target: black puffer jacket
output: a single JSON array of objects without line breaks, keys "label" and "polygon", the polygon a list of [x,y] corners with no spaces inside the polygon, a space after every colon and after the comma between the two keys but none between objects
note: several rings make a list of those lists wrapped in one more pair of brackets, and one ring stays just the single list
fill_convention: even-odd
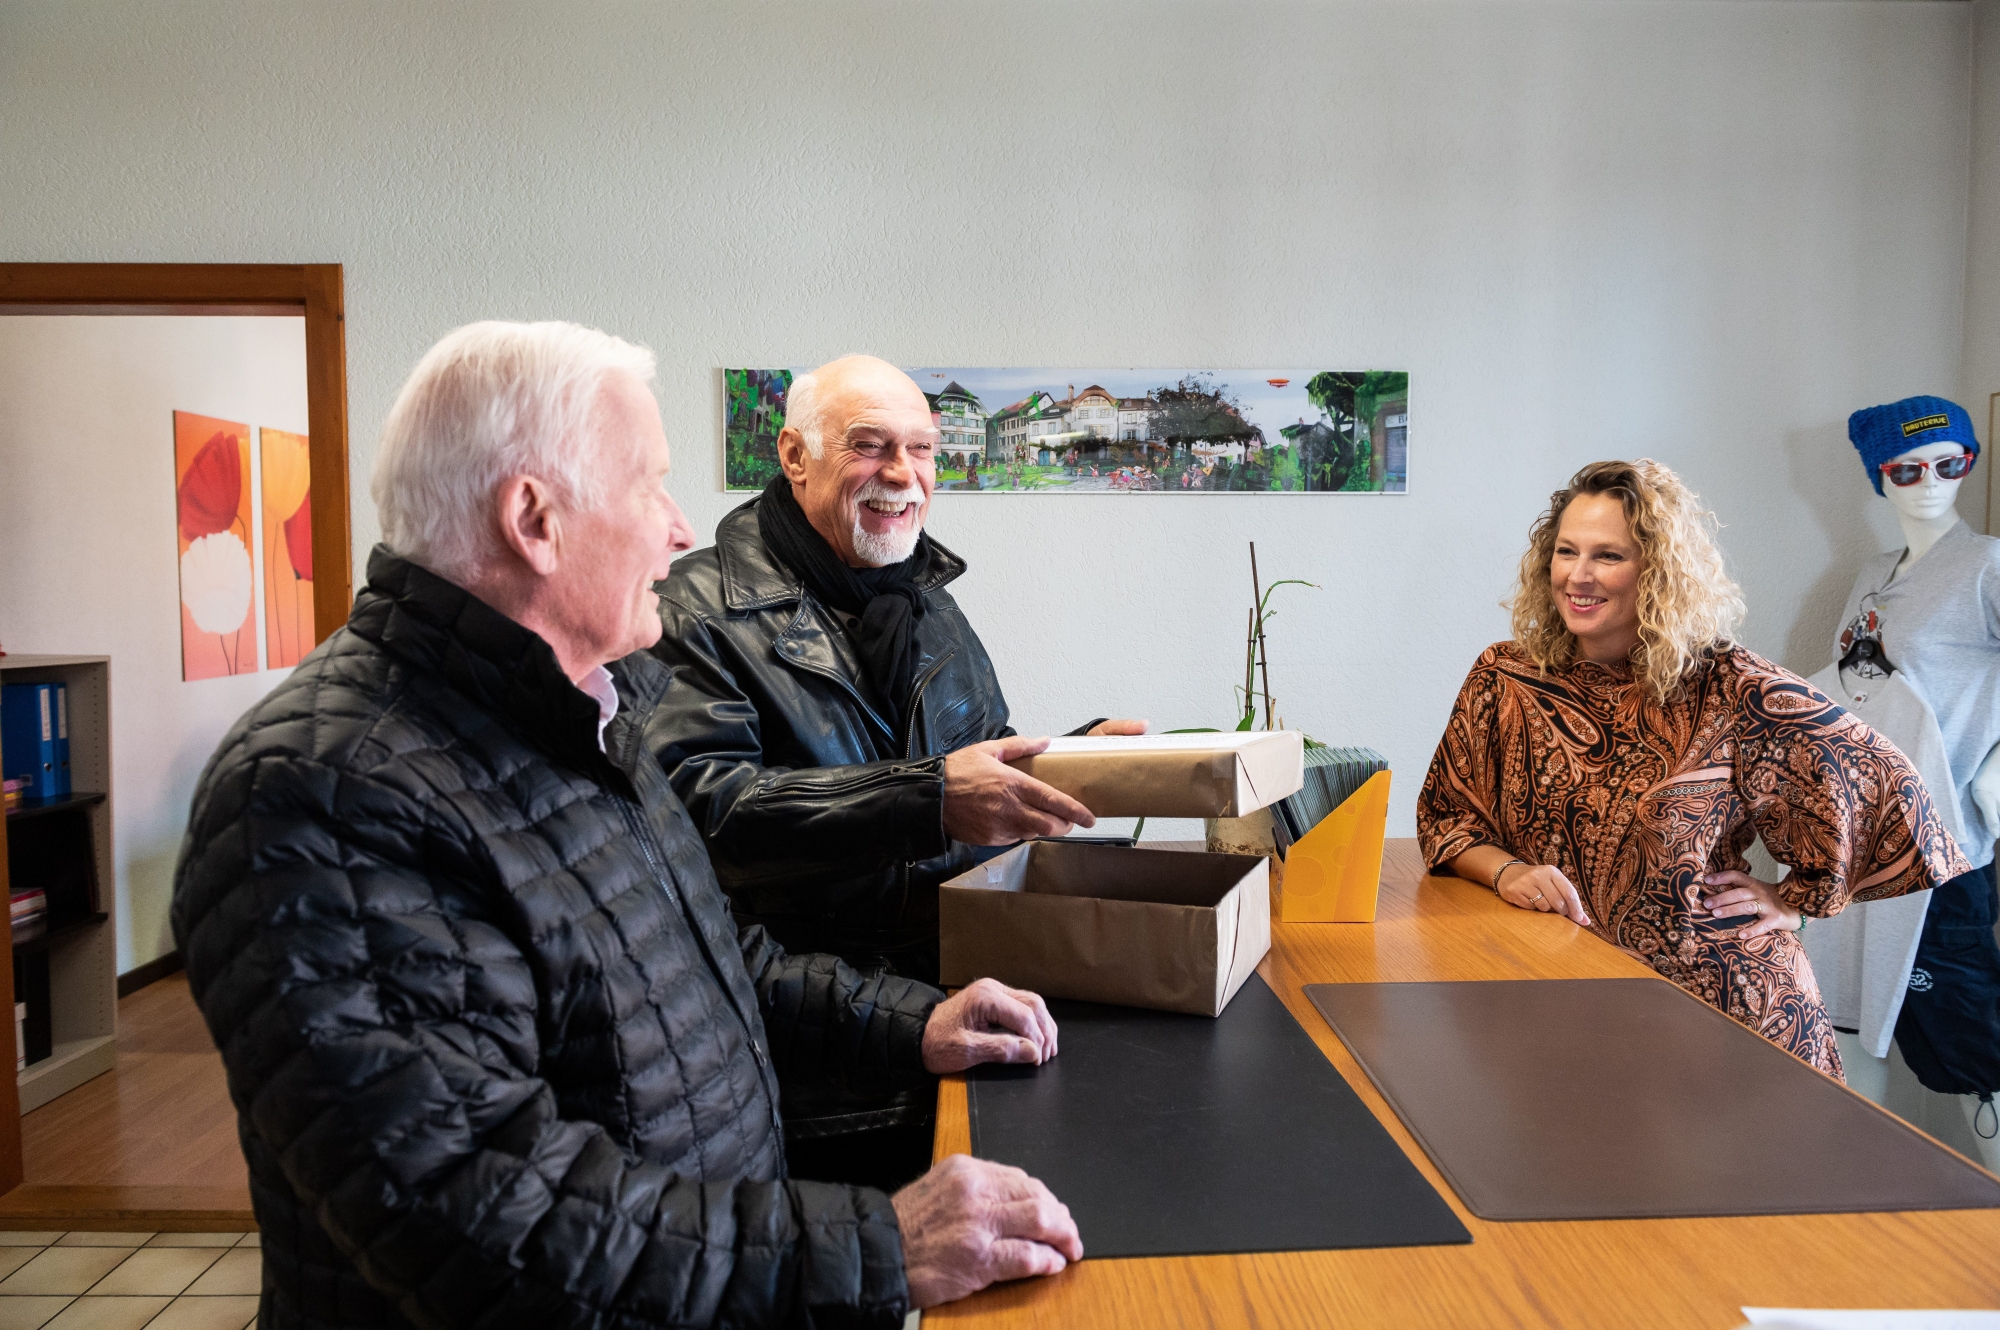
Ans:
[{"label": "black puffer jacket", "polygon": [[826,956],[787,956],[762,931],[733,924],[693,829],[638,733],[668,677],[644,654],[611,666],[622,708],[597,749],[597,705],[565,679],[547,643],[450,583],[378,549],[349,622],[231,730],[200,781],[177,876],[172,917],[194,991],[227,1067],[264,1244],[263,1327],[605,1327],[898,1324],[906,1307],[900,1238],[887,1196],[864,1189],[786,1180],[772,1059],[793,1078],[841,1070],[903,1085],[920,1078],[920,1031],[940,993],[905,980],[864,977]]},{"label": "black puffer jacket", "polygon": [[994,853],[950,841],[943,830],[943,754],[1010,734],[1008,710],[991,659],[945,586],[966,570],[963,560],[934,541],[932,567],[919,584],[928,609],[918,623],[917,703],[901,733],[866,695],[858,656],[836,616],[801,587],[800,578],[773,558],[762,539],[754,499],[721,520],[715,545],[681,557],[660,587],[664,634],[654,653],[675,671],[676,682],[648,727],[648,741],[707,842],[715,871],[741,921],[762,923],[785,945],[839,953],[852,961],[932,981],[937,977],[937,885]]}]

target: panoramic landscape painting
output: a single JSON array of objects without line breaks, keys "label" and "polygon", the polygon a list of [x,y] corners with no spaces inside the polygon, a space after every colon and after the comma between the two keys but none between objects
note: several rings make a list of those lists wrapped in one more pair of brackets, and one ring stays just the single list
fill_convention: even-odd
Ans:
[{"label": "panoramic landscape painting", "polygon": [[[1400,493],[1408,491],[1408,373],[1403,371],[917,368],[906,370],[924,391],[938,432],[937,489],[957,492],[1036,493]],[[725,489],[760,490],[777,472],[776,442],[784,424],[784,400],[796,369],[726,369]]]}]

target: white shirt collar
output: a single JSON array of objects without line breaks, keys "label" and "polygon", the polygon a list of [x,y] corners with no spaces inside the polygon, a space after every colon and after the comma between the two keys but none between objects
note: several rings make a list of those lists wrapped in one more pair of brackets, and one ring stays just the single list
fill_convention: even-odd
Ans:
[{"label": "white shirt collar", "polygon": [[597,737],[600,751],[604,751],[604,732],[609,722],[617,715],[620,703],[612,677],[603,665],[594,667],[576,682],[578,687],[598,703],[600,717],[597,730]]}]

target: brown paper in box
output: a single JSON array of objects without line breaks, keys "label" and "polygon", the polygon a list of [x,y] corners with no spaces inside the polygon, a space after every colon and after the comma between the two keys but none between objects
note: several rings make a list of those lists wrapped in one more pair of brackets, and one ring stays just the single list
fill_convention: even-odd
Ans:
[{"label": "brown paper in box", "polygon": [[1045,752],[1009,764],[1073,797],[1099,817],[1240,817],[1299,791],[1304,784],[1303,737],[1298,731],[1056,737]]},{"label": "brown paper in box", "polygon": [[939,897],[942,982],[957,987],[984,976],[1050,996],[1217,1016],[1270,948],[1268,862],[1265,857],[1132,849],[1041,841],[1024,844],[941,885]]}]

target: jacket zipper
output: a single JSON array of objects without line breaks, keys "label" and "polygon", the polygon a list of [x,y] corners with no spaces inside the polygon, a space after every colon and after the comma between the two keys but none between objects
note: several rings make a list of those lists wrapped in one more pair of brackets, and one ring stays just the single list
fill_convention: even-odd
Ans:
[{"label": "jacket zipper", "polygon": [[919,678],[912,691],[905,725],[904,744],[906,760],[917,756],[914,751],[916,724],[921,711],[922,698],[927,685],[949,661],[955,657],[955,648],[934,662],[929,670]]}]

